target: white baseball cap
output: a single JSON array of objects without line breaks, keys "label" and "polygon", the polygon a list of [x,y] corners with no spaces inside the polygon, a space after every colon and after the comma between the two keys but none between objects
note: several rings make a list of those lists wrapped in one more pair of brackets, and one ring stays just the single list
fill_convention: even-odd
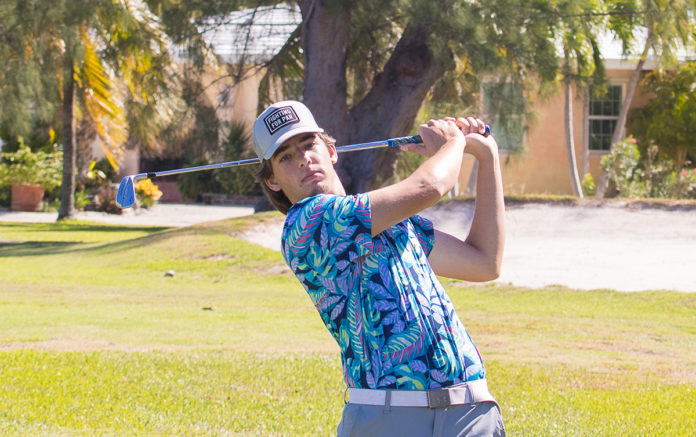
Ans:
[{"label": "white baseball cap", "polygon": [[255,120],[253,133],[254,149],[260,160],[266,160],[270,158],[280,145],[289,139],[299,134],[306,133],[318,133],[325,132],[317,124],[310,110],[301,102],[289,100],[275,103],[269,107]]}]

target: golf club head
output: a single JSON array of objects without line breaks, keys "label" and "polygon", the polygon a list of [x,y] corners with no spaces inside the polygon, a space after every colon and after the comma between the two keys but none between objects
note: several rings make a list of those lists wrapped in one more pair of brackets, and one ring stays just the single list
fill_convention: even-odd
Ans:
[{"label": "golf club head", "polygon": [[133,176],[128,176],[123,178],[120,184],[117,192],[116,201],[117,205],[122,208],[129,208],[134,205],[136,200],[136,196]]}]

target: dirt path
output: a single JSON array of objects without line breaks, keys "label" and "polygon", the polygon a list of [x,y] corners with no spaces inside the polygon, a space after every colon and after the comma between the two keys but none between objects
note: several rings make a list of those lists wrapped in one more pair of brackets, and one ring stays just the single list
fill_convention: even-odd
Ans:
[{"label": "dirt path", "polygon": [[[500,282],[533,287],[556,284],[583,289],[608,288],[625,291],[663,289],[696,292],[696,210],[633,209],[622,203],[611,203],[600,206],[590,204],[583,206],[556,206],[533,204],[509,206],[506,212],[507,239]],[[443,205],[424,212],[441,229],[464,238],[469,228],[472,207]]]},{"label": "dirt path", "polygon": [[[607,288],[625,291],[663,289],[696,292],[696,208],[673,209],[641,207],[620,202],[607,202],[600,205],[591,203],[569,206],[540,204],[508,205],[506,212],[507,238],[502,273],[499,282],[531,287],[558,284],[581,289]],[[137,214],[130,212],[122,217],[97,213],[81,214],[80,219],[122,224],[185,226],[197,223],[252,214],[254,209],[247,207],[236,207],[162,204],[151,210]],[[426,210],[423,215],[431,219],[439,229],[464,238],[468,231],[473,211],[473,203],[449,202]],[[282,221],[280,217],[277,222],[264,225],[243,235],[247,240],[275,250],[279,250]],[[0,212],[0,221],[55,221],[56,214]]]},{"label": "dirt path", "polygon": [[[566,206],[535,204],[508,207],[506,211],[507,238],[502,273],[498,282],[530,287],[538,287],[557,284],[580,289],[594,289],[607,288],[624,291],[635,291],[665,289],[696,293],[696,210],[672,210],[629,207],[626,203],[614,202],[601,205]],[[427,210],[422,214],[432,220],[437,228],[462,238],[466,237],[473,213],[473,203],[445,203]],[[282,225],[280,221],[244,234],[243,238],[274,250],[279,250]]]}]

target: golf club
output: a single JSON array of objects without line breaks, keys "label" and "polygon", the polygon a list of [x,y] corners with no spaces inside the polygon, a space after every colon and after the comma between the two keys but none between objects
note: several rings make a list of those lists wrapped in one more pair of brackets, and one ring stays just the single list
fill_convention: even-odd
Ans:
[{"label": "golf club", "polygon": [[[261,161],[257,158],[251,158],[242,160],[212,164],[179,169],[143,173],[127,176],[122,179],[117,192],[116,201],[117,205],[122,208],[130,208],[135,204],[136,200],[135,183],[144,179],[150,179],[170,175],[181,174],[199,171],[225,168],[258,163]],[[388,148],[399,147],[406,144],[418,144],[423,141],[419,135],[414,135],[389,139],[380,141],[341,146],[336,148],[339,153],[352,151],[365,150],[388,147]],[[486,124],[484,136],[490,135],[490,127]]]}]

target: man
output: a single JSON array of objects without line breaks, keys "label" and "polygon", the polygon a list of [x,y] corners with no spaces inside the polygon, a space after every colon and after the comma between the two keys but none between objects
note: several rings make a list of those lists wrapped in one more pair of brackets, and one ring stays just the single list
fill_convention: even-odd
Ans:
[{"label": "man", "polygon": [[[489,281],[499,276],[504,242],[504,206],[497,145],[492,137],[484,137],[485,123],[474,118],[432,120],[418,128],[424,144],[403,147],[429,158],[404,181],[366,193],[347,196],[334,168],[338,158],[334,142],[317,124],[308,108],[295,100],[273,104],[257,118],[254,127],[254,148],[263,164],[256,176],[273,204],[287,216],[282,235],[282,254],[305,289],[341,350],[343,370],[349,396],[338,431],[338,436],[401,436],[506,435],[498,406],[487,388],[482,360],[436,275],[471,281]],[[469,235],[464,241],[434,229],[431,222],[414,214],[437,203],[455,185],[465,150],[478,159],[477,201]]]}]

